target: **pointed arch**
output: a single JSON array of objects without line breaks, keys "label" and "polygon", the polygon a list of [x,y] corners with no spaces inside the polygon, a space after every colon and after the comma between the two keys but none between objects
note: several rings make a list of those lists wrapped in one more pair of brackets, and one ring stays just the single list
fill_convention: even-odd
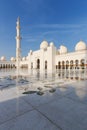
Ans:
[{"label": "pointed arch", "polygon": [[45,69],[47,69],[47,59],[45,62]]},{"label": "pointed arch", "polygon": [[40,59],[37,59],[37,69],[40,69]]}]

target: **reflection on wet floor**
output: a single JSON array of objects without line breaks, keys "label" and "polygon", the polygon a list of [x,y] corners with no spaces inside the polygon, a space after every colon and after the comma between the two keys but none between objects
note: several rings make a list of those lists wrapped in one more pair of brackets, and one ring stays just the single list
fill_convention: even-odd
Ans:
[{"label": "reflection on wet floor", "polygon": [[37,91],[37,95],[43,96],[42,95],[45,93],[42,91]]},{"label": "reflection on wet floor", "polygon": [[27,91],[23,92],[23,94],[32,94],[38,92],[36,91]]},{"label": "reflection on wet floor", "polygon": [[12,71],[12,75],[10,71],[10,75],[7,75],[5,71],[5,73],[2,77],[1,75],[0,82],[0,90],[7,89],[9,89],[11,87],[17,87],[21,90],[23,90],[23,92],[21,93],[28,94],[37,93],[39,95],[43,95],[46,90],[52,93],[53,92],[55,92],[57,87],[59,88],[61,86],[58,86],[62,84],[66,81],[73,81],[86,80],[87,78],[87,70],[70,70],[64,71],[66,70],[58,71],[55,73],[47,73],[47,71],[42,74],[38,69],[38,71],[34,70],[33,69],[30,73],[26,73],[26,70],[24,74],[24,70],[23,73],[21,71],[19,75],[16,75],[16,73]]}]

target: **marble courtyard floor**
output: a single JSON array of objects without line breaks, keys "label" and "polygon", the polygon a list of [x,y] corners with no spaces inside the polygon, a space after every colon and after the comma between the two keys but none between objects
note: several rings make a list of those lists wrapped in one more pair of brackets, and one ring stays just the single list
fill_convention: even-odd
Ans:
[{"label": "marble courtyard floor", "polygon": [[[15,78],[6,77],[3,79],[2,77],[0,80],[0,130],[87,130],[87,80],[69,80],[63,79],[57,80],[57,78],[50,80],[51,79],[39,80],[35,79],[35,77],[31,78],[31,80],[21,78],[23,79],[21,81],[20,77],[17,81]],[[36,91],[35,93],[31,94],[23,94],[23,92],[29,92],[30,90],[32,91]],[[40,88],[42,92],[43,90],[43,95],[38,95],[37,92]],[[53,92],[48,91],[51,89],[53,88],[56,90]]]}]

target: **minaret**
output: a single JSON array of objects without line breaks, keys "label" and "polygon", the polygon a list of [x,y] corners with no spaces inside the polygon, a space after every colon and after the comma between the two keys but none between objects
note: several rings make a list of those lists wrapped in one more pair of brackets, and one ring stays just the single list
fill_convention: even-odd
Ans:
[{"label": "minaret", "polygon": [[17,24],[16,28],[17,32],[16,39],[16,65],[18,69],[20,67],[21,55],[21,42],[20,29],[20,18],[18,17],[16,24]]}]

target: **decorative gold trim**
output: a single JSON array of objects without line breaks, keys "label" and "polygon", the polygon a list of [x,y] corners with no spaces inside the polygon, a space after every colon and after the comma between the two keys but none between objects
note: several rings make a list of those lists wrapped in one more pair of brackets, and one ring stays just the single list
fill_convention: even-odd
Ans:
[{"label": "decorative gold trim", "polygon": [[20,39],[19,40],[23,38],[19,36],[16,36],[16,39]]},{"label": "decorative gold trim", "polygon": [[21,29],[20,26],[16,26],[16,29]]}]

